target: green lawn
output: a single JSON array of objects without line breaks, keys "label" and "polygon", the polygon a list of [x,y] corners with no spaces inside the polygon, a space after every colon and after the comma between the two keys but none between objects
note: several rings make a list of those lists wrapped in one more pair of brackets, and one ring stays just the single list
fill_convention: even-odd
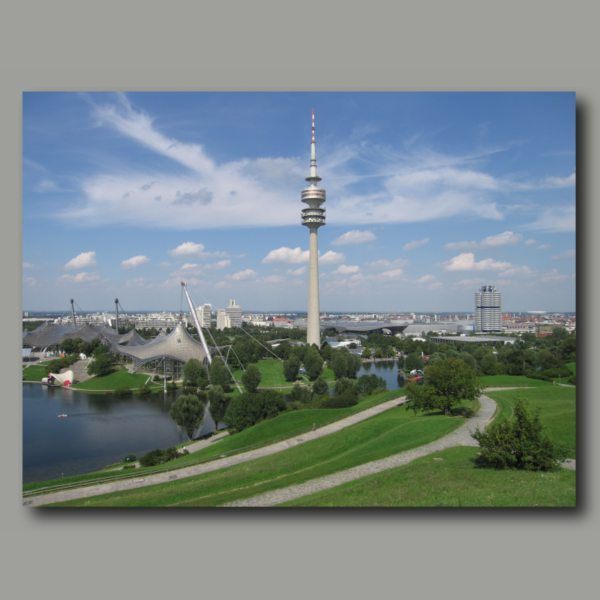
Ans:
[{"label": "green lawn", "polygon": [[498,375],[492,376],[481,376],[480,379],[484,388],[491,387],[552,387],[552,383],[541,380],[528,378],[524,376]]},{"label": "green lawn", "polygon": [[[310,428],[314,422],[318,426],[333,419],[343,418],[364,410],[381,401],[387,400],[405,395],[403,390],[397,390],[382,393],[364,398],[359,404],[353,407],[341,409],[308,409],[283,413],[274,418],[260,423],[248,429],[234,435],[225,437],[208,447],[157,467],[140,468],[135,471],[136,475],[150,474],[158,469],[180,466],[205,458],[244,448],[269,441],[286,435]],[[60,479],[29,483],[23,486],[23,490],[27,491],[49,486],[62,485],[112,477],[121,473],[112,472],[108,473],[104,470],[72,476]],[[125,464],[125,463],[110,465],[111,468]],[[189,445],[189,442],[184,442],[178,446]]]},{"label": "green lawn", "polygon": [[476,456],[477,448],[456,447],[418,459],[407,465],[364,477],[359,480],[289,502],[279,506],[307,507],[498,507],[576,506],[576,473],[565,469],[548,473],[507,470],[501,471],[479,468],[473,462]]},{"label": "green lawn", "polygon": [[[291,388],[294,382],[287,382],[283,374],[283,363],[275,359],[261,360],[256,364],[262,374],[262,379],[258,388],[287,387]],[[322,375],[327,381],[331,381],[336,378],[332,370],[328,368],[324,368]],[[243,374],[242,369],[232,371],[235,378],[241,385],[241,378]],[[312,385],[306,378],[300,376],[296,379],[301,383]]]},{"label": "green lawn", "polygon": [[48,370],[48,366],[38,365],[31,365],[23,368],[23,381],[35,381],[39,382],[43,378],[47,376]]},{"label": "green lawn", "polygon": [[159,388],[163,385],[152,382],[151,374],[140,374],[136,373],[132,374],[128,373],[126,367],[121,366],[108,375],[103,377],[97,376],[82,382],[72,385],[71,388],[89,391],[106,391],[113,390],[121,386],[126,385],[132,388],[138,388],[148,380],[148,387],[154,387]]},{"label": "green lawn", "polygon": [[447,417],[441,414],[415,415],[402,406],[391,409],[346,429],[276,454],[210,473],[154,486],[57,504],[56,506],[213,506],[296,484],[385,457],[426,444],[447,434],[461,425],[465,419]]},{"label": "green lawn", "polygon": [[528,401],[531,409],[535,410],[538,406],[541,410],[541,422],[546,427],[545,431],[555,442],[563,444],[569,448],[568,458],[576,458],[576,388],[555,386],[550,383],[549,387],[519,390],[492,392],[486,394],[498,403],[498,409],[495,419],[505,416],[511,419],[513,412],[515,396],[519,395]]},{"label": "green lawn", "polygon": [[566,363],[566,367],[574,374],[572,375],[576,375],[576,362],[569,362],[571,363]]}]

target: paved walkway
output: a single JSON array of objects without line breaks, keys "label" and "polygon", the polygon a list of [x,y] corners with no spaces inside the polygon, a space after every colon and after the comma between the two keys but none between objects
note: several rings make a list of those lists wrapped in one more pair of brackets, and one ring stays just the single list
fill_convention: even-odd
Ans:
[{"label": "paved walkway", "polygon": [[264,507],[273,506],[326,490],[363,477],[408,464],[416,459],[438,451],[457,446],[478,446],[478,442],[471,437],[471,433],[478,427],[482,431],[493,417],[497,404],[485,395],[480,397],[481,407],[478,413],[459,428],[447,435],[429,444],[403,452],[387,458],[371,462],[326,476],[311,480],[303,484],[295,485],[222,505],[228,507]]},{"label": "paved walkway", "polygon": [[140,488],[185,478],[214,471],[250,461],[261,457],[271,455],[312,440],[320,438],[353,425],[408,401],[403,396],[378,405],[331,424],[297,437],[293,438],[255,450],[216,460],[203,464],[180,469],[165,473],[143,476],[137,478],[56,492],[22,499],[30,506],[41,506],[46,504],[96,496],[115,492]]}]

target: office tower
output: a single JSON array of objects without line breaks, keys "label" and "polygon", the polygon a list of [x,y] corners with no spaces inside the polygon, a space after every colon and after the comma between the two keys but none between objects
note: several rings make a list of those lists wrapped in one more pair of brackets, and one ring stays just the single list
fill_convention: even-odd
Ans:
[{"label": "office tower", "polygon": [[309,287],[307,329],[307,344],[315,344],[320,347],[320,324],[319,317],[320,313],[319,300],[318,249],[318,238],[317,233],[320,226],[325,225],[325,209],[321,208],[326,199],[326,190],[316,185],[322,179],[317,174],[314,111],[312,111],[312,131],[310,174],[306,179],[311,185],[301,190],[301,198],[309,207],[302,210],[302,224],[310,229],[309,246]]},{"label": "office tower", "polygon": [[498,292],[495,286],[488,285],[481,287],[479,292],[475,293],[475,331],[486,332],[502,332],[502,314],[501,310],[502,294]]},{"label": "office tower", "polygon": [[230,327],[241,327],[242,323],[242,308],[235,303],[235,300],[230,300],[230,304],[225,310],[229,318],[231,323]]},{"label": "office tower", "polygon": [[200,326],[203,327],[209,328],[211,325],[212,304],[204,304],[203,306],[196,309],[196,313]]},{"label": "office tower", "polygon": [[221,330],[232,327],[230,318],[225,309],[219,309],[217,315],[217,329]]}]

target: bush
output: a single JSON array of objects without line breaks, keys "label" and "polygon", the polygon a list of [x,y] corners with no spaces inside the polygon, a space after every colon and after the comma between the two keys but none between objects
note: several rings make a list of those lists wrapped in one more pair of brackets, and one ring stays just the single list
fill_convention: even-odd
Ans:
[{"label": "bush", "polygon": [[137,457],[136,456],[135,454],[128,454],[123,458],[123,462],[131,462],[135,461]]},{"label": "bush", "polygon": [[125,385],[121,386],[120,386],[115,389],[114,394],[118,396],[124,396],[131,395],[132,393],[130,386]]},{"label": "bush", "polygon": [[299,401],[292,401],[287,404],[287,410],[290,411],[302,410],[302,409],[306,408],[306,405]]},{"label": "bush", "polygon": [[524,373],[527,378],[535,379],[550,382],[552,382],[552,379],[543,374],[539,372],[529,370]]},{"label": "bush", "polygon": [[313,393],[317,395],[321,395],[328,394],[329,387],[326,380],[321,376],[316,379],[313,385]]},{"label": "bush", "polygon": [[142,384],[138,389],[138,393],[141,395],[146,395],[151,393],[151,389],[145,384]]},{"label": "bush", "polygon": [[558,366],[542,371],[542,374],[554,380],[558,380],[559,377],[564,378],[568,378],[572,376],[572,372],[566,367],[562,366]]},{"label": "bush", "polygon": [[482,465],[500,469],[513,468],[528,470],[548,470],[556,468],[559,462],[566,458],[566,453],[563,447],[556,444],[549,438],[541,433],[543,428],[540,419],[539,407],[533,415],[529,412],[527,402],[517,395],[515,399],[514,418],[509,421],[505,418],[498,423],[490,426],[486,432],[477,431],[471,436],[478,441],[481,448],[480,456],[477,461]]},{"label": "bush", "polygon": [[267,390],[256,394],[244,393],[232,399],[229,404],[224,419],[229,426],[230,433],[238,432],[250,427],[259,422],[273,417],[286,410],[287,406],[281,394],[272,390]]},{"label": "bush", "polygon": [[293,402],[299,402],[303,404],[310,404],[312,397],[310,389],[297,383],[293,386],[291,393],[291,397]]},{"label": "bush", "polygon": [[160,379],[158,375],[154,375],[153,380],[155,382],[161,381],[160,380]]},{"label": "bush", "polygon": [[315,409],[319,409],[324,407],[324,403],[331,399],[331,398],[328,393],[323,395],[317,395],[313,396],[313,399],[311,403],[307,408]]},{"label": "bush", "polygon": [[322,403],[321,408],[344,408],[353,406],[359,403],[355,395],[348,393],[343,393],[329,398]]},{"label": "bush", "polygon": [[576,377],[574,374],[572,377],[568,379],[568,383],[573,384],[571,385],[576,385]]},{"label": "bush", "polygon": [[176,391],[177,389],[177,384],[174,382],[170,382],[169,384],[168,382],[166,387],[168,391]]},{"label": "bush", "polygon": [[157,449],[149,452],[140,458],[140,464],[144,467],[159,465],[179,457],[180,455],[175,447],[171,447],[165,450]]}]

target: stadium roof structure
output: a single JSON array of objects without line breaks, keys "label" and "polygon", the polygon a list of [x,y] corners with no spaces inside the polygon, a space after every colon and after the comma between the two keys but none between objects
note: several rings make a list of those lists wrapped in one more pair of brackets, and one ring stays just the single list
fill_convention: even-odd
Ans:
[{"label": "stadium roof structure", "polygon": [[[110,350],[132,358],[133,362],[130,372],[134,372],[147,363],[166,358],[186,363],[192,358],[198,359],[202,365],[208,366],[208,360],[202,344],[191,337],[183,323],[179,322],[173,330],[160,339],[160,335],[151,342],[139,347],[123,346],[111,343],[109,345]],[[208,348],[211,353],[216,352],[216,348]]]},{"label": "stadium roof structure", "polygon": [[124,334],[117,334],[116,331],[106,325],[96,325],[83,324],[75,326],[68,324],[51,324],[46,322],[39,327],[25,335],[22,340],[22,345],[29,347],[38,347],[45,348],[58,345],[64,340],[70,338],[72,339],[79,338],[87,342],[99,338],[118,345],[125,344],[129,346],[141,346],[146,344],[146,341],[134,330]]}]

